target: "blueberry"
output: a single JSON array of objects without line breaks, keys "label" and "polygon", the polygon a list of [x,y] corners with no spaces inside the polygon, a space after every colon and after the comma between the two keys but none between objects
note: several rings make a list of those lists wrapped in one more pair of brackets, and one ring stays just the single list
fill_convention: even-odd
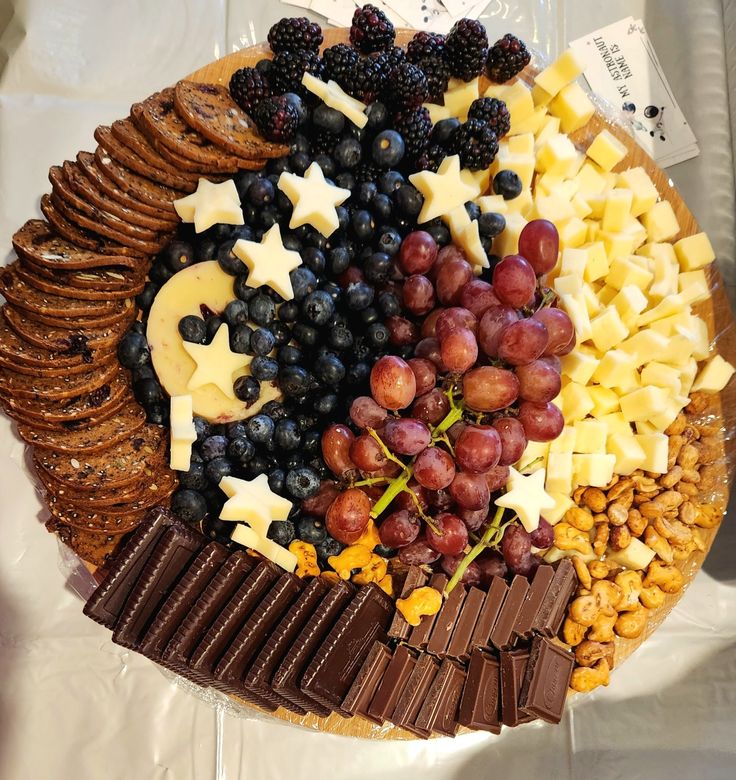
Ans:
[{"label": "blueberry", "polygon": [[254,444],[264,444],[272,439],[275,427],[274,421],[265,414],[259,414],[250,418],[246,423],[246,429],[248,437]]},{"label": "blueberry", "polygon": [[173,277],[174,272],[168,268],[161,259],[156,260],[150,268],[149,275],[150,280],[160,285],[165,284],[169,279]]},{"label": "blueberry", "polygon": [[357,198],[358,203],[364,206],[370,206],[371,202],[378,192],[377,185],[373,182],[367,181],[362,183],[361,183],[358,189]]},{"label": "blueberry", "polygon": [[275,427],[274,440],[277,446],[281,449],[287,451],[292,451],[298,449],[301,443],[301,437],[296,422],[290,419],[286,419],[278,422]]},{"label": "blueberry", "polygon": [[288,344],[291,339],[291,330],[285,322],[275,321],[270,326],[270,330],[274,338],[275,347],[279,347]]},{"label": "blueberry", "polygon": [[373,234],[375,228],[375,224],[372,216],[370,212],[366,210],[357,210],[352,214],[351,221],[351,226],[356,238],[361,242],[365,242],[369,241]]},{"label": "blueberry", "polygon": [[252,329],[247,325],[243,324],[235,327],[230,334],[230,347],[232,351],[241,354],[251,354]]},{"label": "blueberry", "polygon": [[275,303],[270,297],[262,293],[258,294],[249,301],[249,311],[251,320],[257,325],[266,326],[272,322],[275,316]]},{"label": "blueberry", "polygon": [[285,483],[287,491],[296,499],[303,500],[315,494],[319,488],[320,484],[319,476],[313,469],[305,467],[301,467],[290,470],[287,474]]},{"label": "blueberry", "polygon": [[378,184],[380,192],[384,194],[389,195],[406,181],[404,178],[397,170],[389,170],[382,174],[379,180]]},{"label": "blueberry", "polygon": [[421,211],[424,199],[420,192],[412,184],[403,184],[394,192],[394,197],[398,210],[403,214],[410,217],[416,217]]},{"label": "blueberry", "polygon": [[302,448],[305,452],[311,454],[321,452],[321,433],[316,430],[310,430],[304,434],[302,441]]},{"label": "blueberry", "polygon": [[481,215],[478,219],[478,228],[481,237],[486,237],[493,238],[499,235],[505,229],[506,223],[505,217],[501,214],[493,212],[489,212]]},{"label": "blueberry", "polygon": [[243,274],[241,272],[241,275],[237,276],[234,283],[234,292],[237,298],[244,301],[249,301],[258,294],[258,289],[247,285],[248,276],[247,273]]},{"label": "blueberry", "polygon": [[211,435],[203,441],[200,448],[200,452],[205,461],[209,461],[220,457],[224,457],[226,453],[228,445],[228,439],[222,435]]},{"label": "blueberry", "polygon": [[251,349],[254,355],[259,356],[266,356],[275,348],[275,338],[273,334],[270,330],[263,328],[258,328],[253,333],[251,337]]},{"label": "blueberry", "polygon": [[477,220],[481,215],[480,207],[476,203],[469,201],[464,204],[465,206],[466,212],[471,220]]},{"label": "blueberry", "polygon": [[287,92],[283,96],[287,103],[295,109],[298,119],[298,125],[300,126],[304,124],[309,117],[308,110],[301,97],[295,93]]},{"label": "blueberry", "polygon": [[260,395],[260,384],[257,378],[253,376],[242,376],[235,380],[233,388],[236,398],[246,403],[251,403],[257,400]]},{"label": "blueberry", "polygon": [[461,124],[460,120],[456,118],[448,118],[438,121],[433,127],[431,137],[431,143],[446,147],[455,131]]},{"label": "blueberry", "polygon": [[256,356],[253,360],[250,365],[252,376],[260,382],[265,381],[274,381],[278,375],[278,365],[277,361],[271,358],[263,356]]},{"label": "blueberry", "polygon": [[208,462],[205,467],[205,473],[208,479],[212,484],[219,485],[219,482],[225,477],[231,475],[232,471],[232,463],[225,457],[218,457]]},{"label": "blueberry", "polygon": [[256,63],[255,68],[263,77],[268,77],[270,72],[272,74],[273,64],[272,60],[263,58]]},{"label": "blueberry", "polygon": [[249,317],[249,311],[247,302],[238,299],[228,302],[225,308],[223,315],[225,322],[233,329],[239,325],[247,324]]},{"label": "blueberry", "polygon": [[302,347],[309,348],[316,346],[319,340],[319,331],[315,328],[302,323],[296,323],[293,329],[294,338]]},{"label": "blueberry", "polygon": [[156,376],[155,372],[150,364],[143,364],[135,367],[132,372],[134,382],[143,379],[155,379]]},{"label": "blueberry", "polygon": [[[266,169],[269,174],[273,173],[279,175],[285,172],[291,172],[292,168],[290,162],[290,158],[285,156],[280,158],[270,159],[267,164]],[[292,154],[296,154],[297,152],[293,150]],[[293,144],[289,147],[293,149]]]},{"label": "blueberry", "polygon": [[337,168],[333,159],[325,153],[320,153],[314,156],[314,160],[320,167],[325,177],[331,179],[337,174]]},{"label": "blueberry", "polygon": [[379,167],[386,168],[391,168],[399,164],[404,157],[406,148],[404,140],[400,134],[394,130],[384,130],[377,134],[372,143],[372,156],[374,161]]},{"label": "blueberry", "polygon": [[273,400],[266,403],[262,408],[262,413],[267,415],[275,421],[287,418],[288,417],[289,411],[284,404],[275,400]]},{"label": "blueberry", "polygon": [[133,388],[135,396],[139,403],[146,407],[159,403],[163,400],[163,394],[161,386],[157,380],[152,378],[146,378],[135,383]]},{"label": "blueberry", "polygon": [[368,122],[366,126],[368,128],[375,131],[379,131],[385,127],[389,121],[389,113],[387,107],[382,102],[376,101],[369,105],[367,110]]},{"label": "blueberry", "polygon": [[203,442],[208,436],[212,435],[212,426],[205,418],[194,416],[194,425],[198,443]]},{"label": "blueberry", "polygon": [[299,468],[305,465],[305,461],[303,453],[299,452],[293,452],[288,454],[283,463],[285,468],[288,470]]},{"label": "blueberry", "polygon": [[229,240],[220,244],[217,251],[217,261],[221,269],[226,273],[235,276],[243,272],[243,262],[234,254],[232,250],[235,244],[235,240]]},{"label": "blueberry", "polygon": [[188,472],[179,472],[179,481],[182,488],[196,490],[200,490],[206,487],[207,483],[203,462],[191,462]]},{"label": "blueberry", "polygon": [[268,481],[269,487],[273,492],[278,493],[284,492],[285,486],[285,472],[281,469],[273,469],[268,475]]},{"label": "blueberry", "polygon": [[379,294],[377,301],[378,308],[385,317],[398,315],[401,310],[401,304],[399,299],[393,292],[384,291]]},{"label": "blueberry", "polygon": [[336,163],[344,169],[351,169],[355,167],[360,163],[362,156],[362,147],[360,142],[357,138],[351,137],[344,137],[337,145],[333,153]]},{"label": "blueberry", "polygon": [[371,204],[372,211],[376,219],[380,222],[390,219],[393,209],[393,205],[390,197],[386,193],[379,192],[374,198]]},{"label": "blueberry", "polygon": [[352,173],[347,171],[343,171],[335,177],[335,185],[341,188],[347,189],[352,191],[356,184],[356,180]]},{"label": "blueberry", "polygon": [[386,253],[380,252],[375,252],[364,262],[363,269],[367,280],[373,283],[379,283],[387,281],[391,268],[391,262],[389,257]]},{"label": "blueberry", "polygon": [[120,363],[125,367],[131,369],[149,362],[150,360],[150,354],[148,344],[144,335],[134,332],[127,332],[118,345],[117,352],[117,356]]},{"label": "blueberry", "polygon": [[232,459],[242,464],[246,463],[255,455],[255,447],[245,434],[230,440],[227,449],[227,456]]},{"label": "blueberry", "polygon": [[206,321],[206,338],[208,344],[214,338],[219,329],[223,324],[224,322],[222,318],[218,316],[210,316]]},{"label": "blueberry", "polygon": [[262,207],[273,201],[275,196],[275,187],[267,178],[259,178],[251,184],[247,193],[247,197],[250,203],[256,207]]},{"label": "blueberry", "polygon": [[179,490],[173,494],[171,502],[171,509],[179,518],[188,523],[195,523],[201,521],[207,512],[207,504],[201,493],[191,489]]},{"label": "blueberry", "polygon": [[266,473],[269,469],[269,464],[265,457],[257,455],[249,461],[245,468],[246,474],[248,479],[254,478],[263,473]]},{"label": "blueberry", "polygon": [[176,239],[173,239],[163,252],[164,261],[170,270],[175,273],[195,263],[195,255],[193,247],[190,243]]},{"label": "blueberry", "polygon": [[349,225],[349,212],[347,208],[343,206],[336,207],[336,211],[338,219],[338,233],[344,233],[347,229]]},{"label": "blueberry", "polygon": [[368,380],[371,371],[371,367],[368,363],[361,361],[350,367],[347,376],[347,380],[350,384],[355,385],[363,384]]},{"label": "blueberry", "polygon": [[321,104],[314,109],[312,116],[312,121],[313,125],[336,134],[342,133],[345,123],[345,116],[339,111],[324,104]]},{"label": "blueberry", "polygon": [[438,245],[444,246],[450,243],[451,237],[449,230],[444,224],[438,223],[427,227],[425,229],[435,240]]},{"label": "blueberry", "polygon": [[276,205],[272,204],[263,208],[259,214],[259,222],[265,230],[269,229],[279,220],[279,211]]},{"label": "blueberry", "polygon": [[398,252],[402,242],[401,235],[393,227],[382,227],[377,244],[377,249],[392,258]]},{"label": "blueberry", "polygon": [[332,393],[328,393],[317,398],[314,403],[314,409],[316,413],[323,416],[330,415],[334,412],[338,404],[338,398],[336,394]]},{"label": "blueberry", "polygon": [[366,334],[371,345],[378,350],[381,350],[386,348],[389,342],[389,332],[387,327],[383,323],[375,322],[369,326],[366,332]]},{"label": "blueberry", "polygon": [[363,282],[356,282],[348,285],[346,292],[346,301],[348,308],[354,311],[358,311],[367,307],[372,303],[375,292],[374,288]]},{"label": "blueberry", "polygon": [[398,553],[397,549],[382,545],[378,545],[374,548],[374,552],[384,558],[391,558],[395,557]]},{"label": "blueberry", "polygon": [[315,290],[307,295],[302,302],[302,312],[307,322],[316,326],[323,326],[328,322],[334,313],[335,309],[335,305],[329,293],[323,290]]},{"label": "blueberry", "polygon": [[297,152],[289,157],[290,167],[295,174],[302,176],[310,165],[312,161],[307,152]]},{"label": "blueberry", "polygon": [[197,242],[196,255],[199,261],[206,261],[215,259],[219,245],[214,239],[207,237],[206,238],[202,238]]},{"label": "blueberry", "polygon": [[360,312],[360,319],[363,324],[367,326],[371,325],[378,322],[380,316],[378,312],[374,307],[370,306]]},{"label": "blueberry", "polygon": [[493,189],[495,193],[503,196],[504,200],[511,200],[519,196],[522,190],[522,183],[520,178],[516,172],[506,169],[498,172],[493,179]]},{"label": "blueberry", "polygon": [[290,272],[290,278],[292,287],[294,294],[294,300],[298,301],[317,288],[317,280],[313,272],[304,266],[301,266]]},{"label": "blueberry", "polygon": [[271,522],[267,532],[267,537],[281,546],[286,547],[295,539],[295,528],[293,523],[289,520]]},{"label": "blueberry", "polygon": [[337,327],[330,330],[327,335],[328,344],[333,348],[339,350],[344,350],[350,348],[354,341],[353,334],[346,327]]},{"label": "blueberry", "polygon": [[229,548],[234,548],[234,544],[230,537],[233,527],[232,523],[220,520],[217,516],[218,512],[214,506],[208,501],[210,515],[203,524],[203,533],[209,539]]},{"label": "blueberry", "polygon": [[146,322],[142,321],[135,321],[130,327],[128,331],[140,334],[145,334],[146,328]]},{"label": "blueberry", "polygon": [[279,372],[278,378],[280,387],[286,396],[300,396],[304,395],[308,392],[310,384],[310,378],[308,372],[303,368],[299,366],[283,366]]},{"label": "blueberry", "polygon": [[[314,229],[310,228],[305,237],[304,241],[306,245],[319,250],[324,253],[327,249],[330,241],[318,231]],[[305,264],[308,268],[310,266],[306,263]],[[315,273],[319,273],[313,269],[312,269]]]},{"label": "blueberry", "polygon": [[329,557],[333,557],[339,555],[346,546],[329,535],[317,545],[315,545],[318,559],[323,566],[327,563]]},{"label": "blueberry", "polygon": [[346,372],[345,365],[334,355],[332,356],[325,356],[318,359],[315,363],[314,368],[314,372],[317,378],[327,384],[336,385],[344,379]]},{"label": "blueberry", "polygon": [[296,534],[298,538],[305,542],[316,545],[325,540],[327,536],[327,532],[323,519],[309,516],[305,516],[300,518],[296,526]]},{"label": "blueberry", "polygon": [[334,304],[338,303],[342,297],[342,290],[336,282],[329,281],[321,284],[321,289],[329,295]]},{"label": "blueberry", "polygon": [[279,319],[283,322],[290,323],[295,322],[299,313],[299,307],[295,300],[285,302],[280,308],[278,315]]},{"label": "blueberry", "polygon": [[296,346],[287,344],[280,349],[278,355],[278,361],[283,365],[298,365],[303,362],[304,358],[303,352]]},{"label": "blueberry", "polygon": [[234,177],[236,188],[241,201],[245,199],[248,190],[251,184],[258,178],[258,174],[252,171],[243,170],[238,172]]}]

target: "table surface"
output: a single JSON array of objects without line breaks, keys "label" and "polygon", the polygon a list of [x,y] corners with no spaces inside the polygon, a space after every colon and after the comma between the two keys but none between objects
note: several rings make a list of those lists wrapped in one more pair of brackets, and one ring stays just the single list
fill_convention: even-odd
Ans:
[{"label": "table surface", "polygon": [[[513,773],[515,777],[582,778],[701,776],[733,779],[736,715],[736,568],[733,524],[728,519],[703,570],[663,627],[614,675],[611,686],[574,702],[559,728],[532,724],[496,737],[474,733],[451,741],[369,743],[306,731],[257,716],[236,717],[174,685],[148,661],[112,644],[109,633],[82,616],[80,600],[67,583],[55,542],[39,520],[41,507],[24,464],[23,448],[5,417],[0,420],[0,526],[3,530],[0,557],[0,778],[218,778],[311,778],[328,773],[346,780],[372,777],[401,778],[409,768],[429,780]],[[302,12],[271,0],[158,0],[154,3],[100,3],[95,0],[0,0],[0,262],[10,259],[10,236],[25,220],[38,214],[38,197],[48,189],[47,168],[93,144],[93,127],[125,115],[130,103],[234,49],[262,40],[275,19]],[[494,39],[512,30],[545,56],[552,57],[570,40],[628,15],[643,17],[676,96],[700,143],[701,156],[668,170],[693,212],[712,238],[729,288],[736,288],[736,214],[725,51],[734,52],[734,1],[724,0],[589,3],[585,0],[508,2],[493,0],[481,17]]]}]

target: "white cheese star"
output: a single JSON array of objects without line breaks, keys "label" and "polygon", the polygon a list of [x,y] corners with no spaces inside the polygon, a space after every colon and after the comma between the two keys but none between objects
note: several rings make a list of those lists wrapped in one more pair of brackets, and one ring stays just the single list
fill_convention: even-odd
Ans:
[{"label": "white cheese star", "polygon": [[328,106],[340,112],[358,127],[363,128],[367,123],[369,117],[364,113],[367,105],[347,94],[335,81],[329,80],[325,83],[306,71],[302,79],[302,84],[311,92],[316,95]]},{"label": "white cheese star", "polygon": [[183,341],[182,346],[198,366],[188,381],[187,388],[191,390],[195,390],[208,384],[213,384],[219,388],[224,395],[231,399],[236,399],[233,387],[234,375],[250,364],[251,356],[232,352],[230,348],[228,326],[224,322],[219,328],[211,343],[207,345],[197,344]]},{"label": "white cheese star", "polygon": [[525,530],[530,533],[537,529],[542,510],[554,508],[556,504],[555,499],[544,490],[546,472],[544,468],[537,470],[533,474],[526,476],[511,467],[506,493],[495,501],[497,506],[512,509],[518,516]]},{"label": "white cheese star", "polygon": [[231,539],[236,543],[254,550],[285,570],[292,573],[295,569],[298,562],[297,556],[289,550],[281,546],[266,537],[259,536],[251,527],[238,523],[231,534]]},{"label": "white cheese star", "polygon": [[172,203],[183,222],[194,222],[196,234],[202,232],[215,224],[222,223],[236,225],[244,225],[244,220],[239,198],[235,184],[232,179],[216,184],[201,177],[195,192]]},{"label": "white cheese star", "polygon": [[281,173],[277,187],[286,194],[294,207],[289,227],[295,228],[305,224],[310,224],[327,238],[340,226],[336,208],[351,196],[351,190],[334,186],[327,182],[320,167],[316,162],[312,162],[302,178],[290,172]]},{"label": "white cheese star", "polygon": [[424,198],[424,204],[417,220],[418,223],[423,223],[444,215],[478,196],[479,192],[477,185],[471,184],[461,175],[460,160],[458,154],[445,158],[440,165],[436,174],[430,171],[422,171],[409,176],[410,182],[420,191]]},{"label": "white cheese star", "polygon": [[266,474],[262,474],[250,481],[229,476],[221,479],[219,486],[228,497],[227,501],[224,505],[220,515],[220,519],[229,521],[246,522],[261,536],[265,537],[272,520],[282,521],[287,519],[293,503],[271,491]]},{"label": "white cheese star", "polygon": [[267,285],[277,292],[286,300],[292,300],[294,295],[289,273],[303,263],[298,252],[286,249],[283,244],[279,225],[276,223],[264,234],[261,243],[240,239],[233,246],[233,253],[245,263],[249,270],[249,274],[246,281],[247,286],[256,288],[263,285]]}]

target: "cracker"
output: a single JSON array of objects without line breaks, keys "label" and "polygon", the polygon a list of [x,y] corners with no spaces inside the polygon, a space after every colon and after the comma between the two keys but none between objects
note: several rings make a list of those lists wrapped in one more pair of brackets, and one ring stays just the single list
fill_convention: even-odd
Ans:
[{"label": "cracker", "polygon": [[[72,272],[68,274],[50,271],[37,267],[21,259],[17,272],[20,279],[42,292],[79,300],[111,300],[132,298],[142,291],[145,285],[145,278],[139,274],[137,279],[127,280],[118,274],[107,275],[104,270],[100,272]],[[112,281],[113,287],[109,286],[108,281]],[[122,282],[125,286],[119,287]]]},{"label": "cracker", "polygon": [[78,372],[87,370],[93,358],[92,353],[64,354],[59,351],[52,351],[47,348],[27,341],[17,334],[7,323],[4,317],[0,317],[0,365],[12,368],[21,373],[36,373],[41,371],[54,372]]},{"label": "cracker", "polygon": [[[80,530],[64,523],[53,516],[46,524],[47,531],[58,534],[60,540],[69,547],[82,559],[96,566],[102,566],[111,558],[123,543],[129,531],[114,534]],[[142,522],[145,516],[145,511],[138,516],[132,516],[130,520],[131,530]]]},{"label": "cracker", "polygon": [[95,366],[85,372],[51,377],[44,372],[39,375],[31,375],[0,367],[0,391],[6,398],[38,400],[62,400],[79,397],[80,395],[92,393],[104,385],[109,383],[118,371],[120,366],[112,358],[106,363]]}]

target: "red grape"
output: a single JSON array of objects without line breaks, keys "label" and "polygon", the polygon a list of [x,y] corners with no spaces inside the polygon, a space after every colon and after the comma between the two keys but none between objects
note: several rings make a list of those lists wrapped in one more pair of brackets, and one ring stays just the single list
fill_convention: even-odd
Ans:
[{"label": "red grape", "polygon": [[505,466],[499,465],[488,471],[483,475],[490,492],[492,493],[498,491],[507,484],[509,476],[509,467]]},{"label": "red grape", "polygon": [[461,307],[452,307],[440,311],[435,327],[435,337],[441,342],[452,332],[461,328],[470,330],[476,335],[478,325],[477,318],[469,311]]},{"label": "red grape", "polygon": [[540,357],[547,345],[548,337],[546,327],[539,321],[532,318],[520,320],[510,325],[500,334],[498,346],[498,356],[503,360],[516,366],[528,364]]},{"label": "red grape", "polygon": [[507,575],[508,569],[502,556],[497,550],[489,550],[481,553],[475,561],[480,571],[480,584],[486,587],[490,584],[493,577],[495,576],[503,578]]},{"label": "red grape", "polygon": [[576,335],[577,334],[573,333],[568,343],[556,349],[556,355],[563,356],[569,354],[574,348],[576,344]]},{"label": "red grape", "polygon": [[544,403],[552,400],[558,395],[561,389],[561,377],[559,372],[552,366],[542,360],[536,360],[525,365],[517,366],[516,373],[519,383],[519,397],[524,400],[539,403]]},{"label": "red grape", "polygon": [[438,253],[438,246],[433,237],[425,231],[419,230],[409,233],[404,239],[399,250],[399,265],[406,274],[423,274],[428,272],[436,261]]},{"label": "red grape", "polygon": [[414,476],[418,483],[429,490],[437,490],[448,487],[455,475],[455,464],[450,454],[438,447],[430,447],[421,452],[414,463]]},{"label": "red grape", "polygon": [[345,544],[353,544],[361,535],[365,529],[370,518],[371,503],[367,495],[358,488],[350,488],[337,496],[327,512],[326,519],[327,530],[335,539]]},{"label": "red grape", "polygon": [[463,420],[459,420],[452,425],[447,431],[448,437],[453,446],[467,425]]},{"label": "red grape", "polygon": [[485,311],[491,306],[500,304],[500,302],[494,292],[492,285],[480,279],[475,278],[468,282],[462,290],[460,300],[460,305],[470,311],[476,318],[480,318]]},{"label": "red grape", "polygon": [[492,425],[498,433],[501,443],[501,456],[498,463],[502,466],[508,466],[518,462],[527,446],[527,438],[523,426],[516,417],[500,417],[494,421]]},{"label": "red grape", "polygon": [[455,455],[457,463],[463,470],[475,473],[482,473],[498,464],[502,450],[501,440],[497,431],[492,426],[472,425],[467,425],[458,438],[455,445]]},{"label": "red grape", "polygon": [[437,308],[428,314],[424,319],[421,326],[421,335],[423,339],[428,338],[435,338],[435,325],[438,318],[443,312],[444,308]]},{"label": "red grape", "polygon": [[340,489],[336,482],[326,480],[321,483],[317,493],[302,501],[302,508],[306,514],[318,517],[324,517],[332,503],[340,492]]},{"label": "red grape", "polygon": [[440,343],[440,351],[442,360],[448,371],[460,373],[464,373],[474,365],[478,357],[478,343],[472,331],[464,328],[460,328],[449,333]]},{"label": "red grape", "polygon": [[468,530],[460,518],[453,514],[447,513],[440,513],[434,519],[434,523],[442,533],[437,535],[428,524],[425,530],[425,537],[428,545],[440,553],[447,555],[458,555],[463,552],[468,542]]},{"label": "red grape", "polygon": [[354,464],[360,471],[371,473],[383,468],[387,462],[390,462],[376,440],[368,434],[364,434],[355,438],[350,447],[350,456]]},{"label": "red grape", "polygon": [[370,380],[371,392],[376,402],[383,407],[394,411],[408,407],[414,399],[416,392],[416,380],[410,366],[401,358],[391,355],[380,357],[371,370]]},{"label": "red grape", "polygon": [[439,343],[437,339],[433,337],[428,337],[421,340],[416,346],[414,351],[417,358],[426,358],[432,362],[440,373],[446,373],[447,370],[442,361]]},{"label": "red grape", "polygon": [[381,435],[388,448],[398,454],[413,456],[419,453],[428,446],[431,440],[431,433],[426,424],[421,420],[408,418],[401,418],[397,419],[390,419],[386,424]]},{"label": "red grape", "polygon": [[364,281],[364,275],[362,270],[356,266],[349,266],[340,276],[338,280],[339,283],[342,288],[347,288],[351,284]]},{"label": "red grape", "polygon": [[446,511],[454,504],[454,500],[447,489],[442,489],[435,491],[431,491],[428,496],[429,502],[433,509],[440,512],[442,511]]},{"label": "red grape", "polygon": [[536,274],[540,275],[551,271],[557,263],[559,248],[559,235],[557,229],[553,223],[547,220],[539,219],[531,221],[524,226],[519,237],[519,254],[526,258]]},{"label": "red grape", "polygon": [[551,403],[536,403],[525,401],[519,405],[519,419],[523,426],[528,439],[532,441],[544,442],[553,440],[559,436],[564,426],[564,418],[559,409]]},{"label": "red grape", "polygon": [[452,260],[466,260],[465,254],[461,248],[453,244],[449,244],[439,250],[436,262],[428,274],[429,278],[434,281],[436,278],[439,271],[444,264]]},{"label": "red grape", "polygon": [[448,398],[439,388],[435,388],[417,399],[412,406],[411,412],[413,417],[430,425],[435,425],[441,421],[450,411],[450,404]]},{"label": "red grape", "polygon": [[[414,515],[417,511],[417,502],[422,511],[428,510],[429,506],[429,492],[415,480],[411,479],[406,487],[412,492],[404,491],[400,492],[392,503],[392,509],[405,510]],[[412,497],[411,493],[415,494]]]},{"label": "red grape", "polygon": [[352,421],[359,429],[374,428],[374,429],[382,427],[388,415],[386,409],[380,406],[371,398],[367,396],[360,396],[353,401],[350,408],[350,416]]},{"label": "red grape", "polygon": [[458,508],[457,513],[458,515],[463,521],[470,532],[474,532],[481,528],[488,518],[489,510],[489,506],[486,506],[480,509],[474,510]]},{"label": "red grape", "polygon": [[433,308],[435,304],[435,292],[432,283],[427,277],[420,274],[414,274],[406,279],[403,286],[402,295],[402,300],[406,309],[415,315],[423,315],[429,313]]},{"label": "red grape", "polygon": [[509,568],[514,570],[531,550],[531,541],[530,536],[520,524],[511,524],[505,531],[501,543],[501,551],[504,559]]},{"label": "red grape", "polygon": [[[521,308],[529,304],[533,299],[536,288],[536,278],[534,270],[524,257],[517,255],[508,255],[495,266],[492,277],[494,293],[501,302],[517,308]],[[442,298],[438,290],[438,297]]]},{"label": "red grape", "polygon": [[569,342],[571,337],[574,337],[574,327],[567,313],[558,308],[552,307],[545,307],[538,310],[532,315],[533,319],[542,322],[548,330],[548,344],[543,354],[548,355],[559,354],[558,350],[565,347]]},{"label": "red grape", "polygon": [[411,543],[418,537],[421,525],[418,518],[405,511],[397,511],[387,516],[381,523],[378,529],[379,536],[383,545],[392,548],[401,548]]},{"label": "red grape", "polygon": [[519,383],[514,373],[505,369],[488,366],[482,366],[473,369],[463,376],[463,394],[467,406],[474,411],[491,412],[503,409],[514,403],[518,397]]},{"label": "red grape", "polygon": [[404,346],[414,344],[418,342],[420,338],[420,334],[418,326],[402,316],[392,315],[386,318],[384,323],[389,331],[389,338],[391,343],[397,346]]},{"label": "red grape", "polygon": [[549,522],[542,517],[540,517],[538,527],[530,535],[532,545],[540,549],[545,549],[550,547],[554,542],[554,528]]},{"label": "red grape", "polygon": [[343,476],[350,472],[355,470],[356,466],[350,458],[350,448],[355,436],[347,426],[339,424],[334,424],[326,428],[322,435],[321,444],[322,456],[329,469],[337,476]]},{"label": "red grape", "polygon": [[490,500],[490,492],[484,475],[472,474],[468,472],[458,472],[449,487],[449,492],[458,504],[462,507],[468,509],[480,509],[489,504]]},{"label": "red grape", "polygon": [[437,272],[435,284],[437,297],[442,304],[449,305],[456,305],[459,301],[463,287],[474,277],[471,265],[465,259],[450,259],[443,263]]},{"label": "red grape", "polygon": [[[463,584],[469,587],[479,585],[481,581],[481,573],[475,560],[467,566],[460,581]],[[452,577],[465,557],[466,556],[462,555],[451,556],[443,555],[440,564],[444,572],[450,577]]]},{"label": "red grape", "polygon": [[513,307],[502,305],[494,306],[488,308],[481,318],[478,330],[478,340],[481,348],[488,357],[494,358],[498,357],[499,339],[505,329],[519,320],[520,315]]},{"label": "red grape", "polygon": [[556,355],[544,355],[543,357],[539,358],[539,362],[545,363],[554,369],[558,374],[561,373],[562,367],[560,358]]},{"label": "red grape", "polygon": [[398,559],[407,566],[419,566],[429,564],[438,560],[441,554],[433,549],[421,538],[400,549]]},{"label": "red grape", "polygon": [[413,358],[407,361],[414,374],[416,382],[416,392],[417,396],[423,395],[435,387],[437,379],[437,369],[434,363],[430,360],[426,358]]},{"label": "red grape", "polygon": [[513,574],[522,576],[530,580],[540,564],[539,559],[530,552],[520,558],[517,564],[509,567]]}]

